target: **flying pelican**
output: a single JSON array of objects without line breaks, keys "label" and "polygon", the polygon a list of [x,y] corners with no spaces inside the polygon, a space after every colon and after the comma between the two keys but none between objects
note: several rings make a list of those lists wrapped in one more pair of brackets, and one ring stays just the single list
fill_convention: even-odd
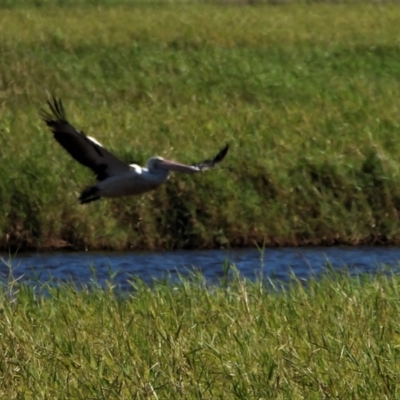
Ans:
[{"label": "flying pelican", "polygon": [[155,189],[168,180],[171,171],[190,173],[201,172],[213,168],[224,159],[228,151],[228,144],[212,159],[203,161],[194,165],[186,165],[156,157],[150,158],[144,167],[134,164],[124,163],[108,151],[95,139],[84,134],[68,122],[61,100],[53,98],[53,102],[47,101],[51,113],[41,110],[41,117],[53,133],[54,137],[74,159],[94,172],[97,178],[98,183],[85,189],[81,194],[79,198],[81,204],[87,203],[98,200],[102,197],[118,197],[141,194]]}]

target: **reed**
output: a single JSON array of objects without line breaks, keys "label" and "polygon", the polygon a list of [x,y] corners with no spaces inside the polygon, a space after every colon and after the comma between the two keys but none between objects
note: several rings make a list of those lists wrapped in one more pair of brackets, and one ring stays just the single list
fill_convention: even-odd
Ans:
[{"label": "reed", "polygon": [[[216,287],[210,287],[199,275],[176,282],[156,282],[150,287],[137,280],[132,281],[132,293],[121,296],[111,283],[104,290],[94,284],[87,288],[65,283],[57,287],[39,283],[34,287],[12,281],[1,287],[0,350],[0,397],[9,399],[24,398],[47,399],[94,398],[121,399],[144,398],[182,398],[186,399],[243,398],[305,399],[336,398],[374,399],[398,397],[399,353],[399,298],[400,282],[398,276],[381,273],[374,277],[362,276],[352,277],[347,274],[327,272],[323,277],[305,282],[293,278],[289,285],[273,288],[258,282],[245,281],[236,274]],[[44,289],[46,296],[40,294]]]},{"label": "reed", "polygon": [[[40,248],[68,245],[78,249],[203,248],[226,246],[322,244],[399,243],[400,174],[397,161],[400,157],[398,103],[400,95],[398,60],[400,56],[397,25],[400,11],[395,5],[293,5],[282,7],[225,7],[213,5],[148,6],[81,2],[73,7],[49,5],[45,7],[24,5],[3,7],[0,16],[2,39],[0,65],[0,140],[1,156],[0,195],[3,211],[0,215],[0,248]],[[96,138],[126,161],[143,162],[154,154],[187,162],[195,162],[210,156],[227,142],[232,146],[220,169],[196,176],[175,176],[163,187],[145,196],[94,203],[86,207],[77,203],[78,192],[94,181],[91,174],[75,162],[56,144],[37,114],[50,95],[62,97],[69,117],[77,127]]]}]

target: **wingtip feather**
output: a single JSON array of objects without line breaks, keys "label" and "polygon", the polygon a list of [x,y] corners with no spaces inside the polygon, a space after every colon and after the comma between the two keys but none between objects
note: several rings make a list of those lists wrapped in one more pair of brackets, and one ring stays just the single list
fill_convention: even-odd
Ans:
[{"label": "wingtip feather", "polygon": [[53,96],[52,99],[48,99],[47,104],[51,112],[44,110],[45,109],[40,110],[39,114],[46,124],[50,126],[56,122],[67,122],[65,110],[62,101]]},{"label": "wingtip feather", "polygon": [[215,157],[212,162],[216,164],[222,161],[225,157],[228,152],[229,148],[229,144],[227,143],[219,152]]}]

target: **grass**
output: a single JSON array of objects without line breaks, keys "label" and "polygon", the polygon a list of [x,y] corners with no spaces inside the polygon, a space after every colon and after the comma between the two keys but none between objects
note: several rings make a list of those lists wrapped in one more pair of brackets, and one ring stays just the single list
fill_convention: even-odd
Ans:
[{"label": "grass", "polygon": [[[74,7],[18,5],[3,8],[0,17],[2,37],[0,64],[0,138],[1,156],[0,194],[3,210],[0,216],[0,248],[39,248],[69,245],[75,248],[106,249],[203,248],[226,246],[323,244],[400,243],[400,229],[397,221],[400,208],[399,140],[400,52],[397,22],[400,17],[400,9],[394,5],[290,5],[283,7],[225,7],[212,5],[136,6],[115,2],[104,6],[82,2]],[[37,114],[50,94],[62,97],[72,123],[97,139],[125,160],[142,162],[156,154],[188,162],[195,162],[212,155],[227,142],[231,144],[230,154],[218,170],[196,176],[175,176],[157,191],[141,197],[97,202],[86,207],[78,205],[77,194],[94,180],[91,174],[72,160],[53,140]]]},{"label": "grass", "polygon": [[49,292],[47,296],[37,295],[38,289],[13,281],[1,288],[0,349],[0,394],[2,398],[66,399],[199,398],[204,399],[263,398],[286,399],[359,399],[398,398],[400,329],[398,316],[400,312],[399,294],[400,281],[398,276],[381,274],[372,278],[367,276],[352,277],[328,272],[321,279],[308,281],[306,285],[294,278],[287,289],[272,290],[258,282],[245,281],[236,276],[222,286],[209,288],[200,276],[172,285],[167,282],[156,282],[151,289],[139,281],[132,282],[135,292],[121,299],[111,285],[105,290],[94,287],[81,290],[67,283],[59,287],[41,286]]}]

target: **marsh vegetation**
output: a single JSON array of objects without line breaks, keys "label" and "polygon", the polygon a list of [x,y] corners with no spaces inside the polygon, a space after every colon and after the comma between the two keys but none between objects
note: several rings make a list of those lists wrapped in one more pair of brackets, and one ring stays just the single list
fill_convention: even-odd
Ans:
[{"label": "marsh vegetation", "polygon": [[[78,249],[207,248],[224,245],[247,246],[256,242],[267,245],[390,243],[400,243],[398,219],[400,204],[399,140],[400,54],[398,25],[400,10],[397,6],[349,5],[293,5],[282,7],[226,7],[209,5],[139,6],[114,3],[114,5],[79,4],[73,7],[49,5],[45,7],[23,6],[4,7],[0,14],[2,38],[0,64],[0,136],[1,158],[0,193],[2,212],[0,216],[0,248],[39,248],[69,244]],[[77,201],[78,194],[93,178],[89,171],[77,164],[56,144],[37,113],[51,94],[63,98],[71,122],[127,161],[143,162],[153,154],[194,163],[209,156],[228,141],[232,150],[220,169],[197,176],[175,176],[163,187],[145,196],[82,206]]]},{"label": "marsh vegetation", "polygon": [[[200,277],[185,278],[178,283],[157,282],[151,288],[138,281],[132,281],[132,294],[121,297],[111,283],[106,291],[93,284],[85,289],[67,284],[56,287],[44,284],[33,287],[10,281],[8,286],[1,286],[0,351],[1,397],[9,399],[24,398],[44,399],[54,397],[58,399],[83,398],[129,399],[136,398],[180,398],[184,399],[249,398],[299,399],[342,398],[370,399],[398,397],[399,353],[399,277],[382,274],[374,277],[327,273],[320,279],[305,283],[294,278],[286,287],[267,287],[259,282],[244,281],[237,276],[221,281],[221,286],[211,287]],[[45,289],[47,296],[38,295]]]}]

